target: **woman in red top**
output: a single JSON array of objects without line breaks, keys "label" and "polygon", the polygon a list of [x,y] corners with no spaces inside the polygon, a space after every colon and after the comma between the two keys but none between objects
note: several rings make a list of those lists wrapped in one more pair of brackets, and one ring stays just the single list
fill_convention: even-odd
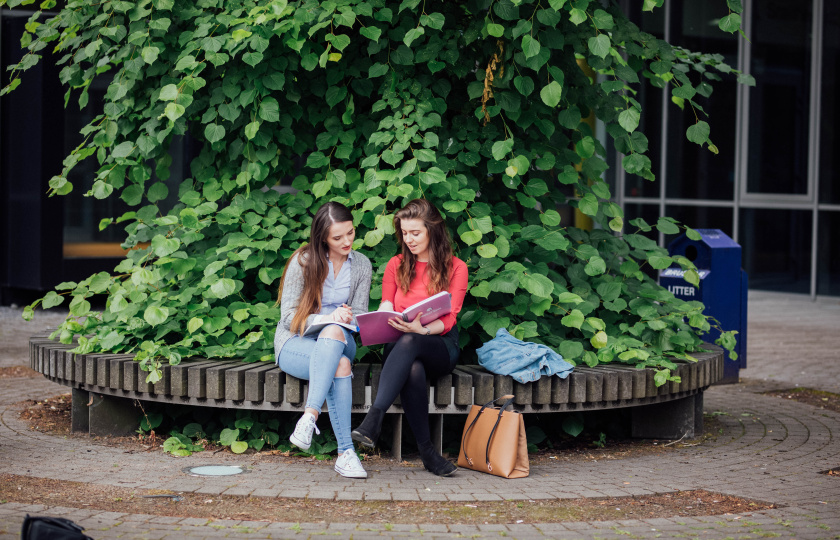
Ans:
[{"label": "woman in red top", "polygon": [[384,351],[385,359],[375,402],[360,426],[351,433],[353,439],[367,446],[374,446],[379,435],[384,414],[399,394],[407,420],[416,439],[421,457],[426,469],[437,475],[448,476],[455,472],[457,467],[437,453],[431,442],[428,413],[427,377],[434,379],[450,373],[454,369],[460,353],[456,317],[462,307],[468,284],[468,273],[466,264],[455,256],[445,224],[438,210],[425,199],[415,199],[395,214],[394,224],[401,253],[388,262],[383,276],[381,309],[400,311],[439,292],[450,291],[452,312],[424,326],[419,321],[420,315],[409,323],[395,317],[388,322],[391,326],[405,333],[394,343],[386,344]]}]

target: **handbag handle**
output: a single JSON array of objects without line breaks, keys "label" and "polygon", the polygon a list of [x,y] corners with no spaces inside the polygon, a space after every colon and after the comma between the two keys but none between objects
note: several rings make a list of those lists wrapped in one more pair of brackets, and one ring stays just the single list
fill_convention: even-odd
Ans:
[{"label": "handbag handle", "polygon": [[477,422],[481,415],[487,407],[502,399],[507,399],[501,407],[497,418],[493,428],[488,438],[485,455],[486,464],[489,471],[492,471],[492,466],[489,460],[489,452],[491,441],[505,409],[514,399],[514,395],[508,394],[492,400],[483,405],[471,423],[465,431],[462,440],[462,447],[464,450],[464,456],[468,463],[472,466],[472,460],[467,453],[466,439],[469,432]]}]

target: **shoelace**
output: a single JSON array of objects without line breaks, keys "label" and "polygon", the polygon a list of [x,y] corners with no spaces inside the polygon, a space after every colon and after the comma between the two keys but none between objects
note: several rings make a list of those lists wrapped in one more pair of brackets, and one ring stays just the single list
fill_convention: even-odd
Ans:
[{"label": "shoelace", "polygon": [[[310,424],[314,430],[316,434],[320,435],[320,432],[318,428],[317,429],[316,421],[313,416],[312,418],[310,415],[310,421],[307,423]],[[309,428],[305,425],[299,425],[299,429],[303,430],[302,431],[301,435]],[[297,428],[296,431],[297,433]]]}]

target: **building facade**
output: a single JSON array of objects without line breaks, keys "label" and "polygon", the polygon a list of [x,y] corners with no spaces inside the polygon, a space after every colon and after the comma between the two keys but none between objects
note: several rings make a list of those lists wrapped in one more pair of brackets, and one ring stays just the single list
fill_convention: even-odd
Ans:
[{"label": "building facade", "polygon": [[[648,135],[656,183],[623,173],[620,155],[611,152],[608,179],[628,221],[639,216],[651,222],[666,214],[692,227],[721,229],[741,245],[751,288],[818,296],[840,296],[840,137],[837,132],[838,114],[837,80],[840,73],[840,3],[835,0],[802,0],[793,6],[786,0],[743,0],[745,38],[718,30],[717,21],[728,13],[725,0],[667,0],[663,9],[643,13],[641,0],[620,0],[620,4],[643,30],[689,50],[720,54],[733,67],[756,78],[754,88],[736,84],[734,76],[715,83],[712,96],[698,101],[711,118],[711,138],[720,151],[716,155],[686,140],[684,131],[695,122],[694,112],[671,103],[669,86],[664,90],[642,83],[636,96],[643,106],[641,129]],[[73,173],[75,188],[70,196],[46,198],[47,182],[60,171],[63,158],[80,142],[79,130],[95,115],[94,107],[105,88],[92,88],[90,104],[81,110],[73,104],[64,109],[64,90],[58,83],[58,69],[47,60],[26,74],[22,87],[0,101],[0,304],[31,300],[62,281],[81,279],[94,272],[113,269],[121,255],[119,229],[98,230],[101,217],[116,217],[129,209],[117,198],[101,200],[83,196],[94,176],[80,165]],[[30,12],[0,9],[0,53],[2,73],[21,58],[19,37]],[[188,174],[189,140],[176,141],[169,182],[171,194]],[[673,239],[662,236],[658,239],[664,246]]]}]

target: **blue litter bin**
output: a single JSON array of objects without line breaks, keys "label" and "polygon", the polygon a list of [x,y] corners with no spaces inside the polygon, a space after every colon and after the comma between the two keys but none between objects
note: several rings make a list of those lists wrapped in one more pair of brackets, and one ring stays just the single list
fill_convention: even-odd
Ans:
[{"label": "blue litter bin", "polygon": [[[685,300],[698,300],[705,304],[704,313],[717,319],[724,330],[736,330],[738,360],[732,361],[728,357],[724,363],[724,377],[719,383],[737,383],[739,379],[739,370],[747,367],[746,358],[747,308],[748,278],[746,272],[741,268],[742,258],[742,247],[721,231],[716,229],[697,229],[702,237],[699,241],[691,240],[684,233],[668,245],[669,255],[682,255],[694,262],[700,277],[699,289],[683,279],[683,270],[678,266],[671,267],[660,272],[659,282],[678,298]],[[713,329],[704,338],[712,342],[720,336],[719,330]]]}]

